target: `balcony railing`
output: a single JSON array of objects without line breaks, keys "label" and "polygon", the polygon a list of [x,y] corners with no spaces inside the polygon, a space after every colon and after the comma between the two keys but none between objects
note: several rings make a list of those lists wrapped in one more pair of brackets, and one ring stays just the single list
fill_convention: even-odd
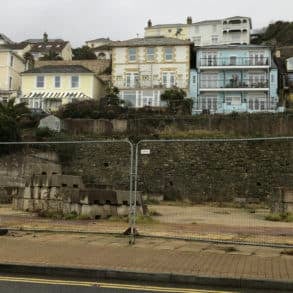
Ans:
[{"label": "balcony railing", "polygon": [[126,81],[120,80],[122,81],[116,81],[115,80],[114,85],[119,88],[132,89],[139,89],[158,88],[170,88],[174,86],[176,86],[180,88],[186,88],[188,84],[187,80],[175,80],[175,82],[172,82],[168,81],[168,82],[164,84],[160,81],[139,81],[128,83]]},{"label": "balcony railing", "polygon": [[254,89],[258,88],[263,89],[269,88],[269,81],[267,80],[259,81],[249,80],[251,79],[235,80],[234,79],[228,80],[220,79],[218,80],[201,80],[200,83],[200,89],[204,89],[221,88],[226,88],[228,89],[233,88],[250,89],[250,88]]},{"label": "balcony railing", "polygon": [[226,58],[220,58],[214,57],[216,58],[201,58],[200,61],[200,66],[212,67],[223,66],[269,66],[269,58],[267,57],[238,57],[232,58],[234,57]]}]

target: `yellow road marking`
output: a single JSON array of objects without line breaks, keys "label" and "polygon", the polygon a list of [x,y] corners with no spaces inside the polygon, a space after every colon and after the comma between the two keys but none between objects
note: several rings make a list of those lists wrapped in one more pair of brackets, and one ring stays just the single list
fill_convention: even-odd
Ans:
[{"label": "yellow road marking", "polygon": [[91,287],[96,286],[100,288],[117,289],[137,290],[148,291],[165,292],[176,293],[231,293],[231,291],[227,292],[228,291],[219,291],[199,289],[177,288],[160,287],[154,286],[131,285],[125,284],[113,284],[109,283],[89,282],[76,281],[56,280],[46,279],[32,278],[10,277],[0,277],[0,281],[10,282],[27,283],[41,284],[52,285],[59,285],[74,286]]}]

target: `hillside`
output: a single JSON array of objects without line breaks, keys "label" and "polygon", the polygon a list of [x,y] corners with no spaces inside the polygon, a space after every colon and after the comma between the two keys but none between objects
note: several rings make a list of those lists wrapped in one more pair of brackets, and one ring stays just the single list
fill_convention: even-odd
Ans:
[{"label": "hillside", "polygon": [[263,44],[275,46],[279,47],[293,45],[293,22],[278,21],[274,23],[272,23],[267,27],[265,28],[253,38],[252,39],[252,43],[255,44]]}]

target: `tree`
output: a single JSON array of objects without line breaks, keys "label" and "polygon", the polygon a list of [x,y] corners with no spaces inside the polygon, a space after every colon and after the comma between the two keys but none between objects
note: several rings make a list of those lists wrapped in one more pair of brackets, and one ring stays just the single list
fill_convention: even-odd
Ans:
[{"label": "tree", "polygon": [[[11,117],[0,113],[0,141],[8,142],[9,141],[20,141],[20,133],[19,128],[15,120]],[[1,146],[0,149],[0,153],[2,153],[7,150],[9,149],[8,146],[6,148]]]},{"label": "tree", "polygon": [[25,60],[28,65],[29,70],[30,69],[34,67],[34,63],[35,63],[33,55],[29,52],[26,52],[23,57],[24,57]]},{"label": "tree", "polygon": [[277,21],[277,22],[269,24],[269,26],[263,29],[261,33],[259,33],[257,37],[253,40],[252,41],[253,44],[260,44],[274,46],[274,47],[285,46],[293,45],[293,22],[291,22]]},{"label": "tree", "polygon": [[168,107],[170,112],[173,114],[191,114],[192,108],[193,103],[191,99],[186,99],[186,93],[184,90],[174,86],[173,88],[169,89],[168,89],[162,94],[161,95],[161,100],[167,102]]},{"label": "tree", "polygon": [[9,117],[16,121],[20,120],[24,115],[30,113],[29,109],[27,108],[25,103],[23,103],[15,104],[15,100],[13,99],[11,99],[7,102],[1,102],[0,105],[0,114],[3,116]]},{"label": "tree", "polygon": [[83,47],[76,48],[72,50],[73,56],[73,60],[80,60],[93,59],[97,59],[96,55],[95,54],[91,48],[87,46],[83,46]]},{"label": "tree", "polygon": [[59,60],[63,60],[63,58],[59,56],[60,55],[56,52],[52,50],[50,50],[48,54],[46,54],[42,57],[39,59],[42,61]]},{"label": "tree", "polygon": [[123,107],[124,102],[119,96],[119,89],[111,84],[112,83],[109,83],[106,88],[105,92],[105,97],[101,98],[100,103],[100,109],[101,113],[105,114],[108,118],[113,118],[116,116],[115,115],[123,113],[126,109]]}]

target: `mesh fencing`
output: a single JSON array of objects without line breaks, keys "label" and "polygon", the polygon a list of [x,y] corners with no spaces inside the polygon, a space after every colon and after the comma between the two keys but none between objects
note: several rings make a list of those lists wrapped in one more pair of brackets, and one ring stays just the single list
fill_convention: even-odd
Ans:
[{"label": "mesh fencing", "polygon": [[106,141],[19,143],[0,143],[0,223],[2,227],[13,229],[55,231],[61,231],[109,233],[121,233],[129,227],[128,218],[132,186],[131,176],[132,170],[133,146],[127,141]]},{"label": "mesh fencing", "polygon": [[142,236],[177,238],[220,242],[293,246],[293,174],[293,138],[289,137],[252,139],[146,140],[133,144],[126,140],[14,143],[0,143],[0,223],[2,227],[17,229],[125,234],[130,236],[130,243],[134,243],[137,232]]},{"label": "mesh fencing", "polygon": [[137,196],[143,198],[147,211],[147,216],[143,217],[137,216],[136,225],[140,234],[148,236],[152,236],[200,240],[207,241],[269,245],[293,245],[293,230],[292,226],[293,218],[293,138],[263,138],[259,139],[170,140],[142,141],[137,145]]}]

